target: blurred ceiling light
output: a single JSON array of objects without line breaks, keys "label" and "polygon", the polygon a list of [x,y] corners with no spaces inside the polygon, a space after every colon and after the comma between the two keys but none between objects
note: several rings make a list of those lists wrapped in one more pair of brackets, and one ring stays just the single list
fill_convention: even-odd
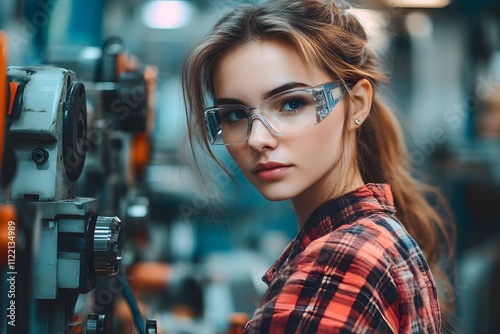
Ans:
[{"label": "blurred ceiling light", "polygon": [[398,7],[419,8],[441,8],[445,7],[450,4],[451,0],[385,0],[386,4],[392,7]]},{"label": "blurred ceiling light", "polygon": [[128,216],[136,218],[146,217],[148,213],[148,210],[146,206],[144,205],[139,205],[135,204],[137,205],[132,205],[127,208],[127,212]]},{"label": "blurred ceiling light", "polygon": [[375,10],[356,8],[352,8],[347,11],[357,17],[364,26],[367,33],[369,42],[373,48],[377,51],[384,52],[387,48],[389,43],[388,36],[386,30],[388,23],[387,17],[381,11]]},{"label": "blurred ceiling light", "polygon": [[142,8],[142,19],[145,26],[154,29],[177,29],[187,24],[194,14],[194,8],[192,4],[186,1],[147,1]]},{"label": "blurred ceiling light", "polygon": [[101,49],[97,47],[93,47],[89,46],[87,47],[85,47],[80,53],[80,57],[86,59],[98,59],[101,57],[102,53]]},{"label": "blurred ceiling light", "polygon": [[414,12],[409,14],[405,17],[405,24],[408,31],[411,35],[420,38],[424,38],[428,37],[432,35],[433,28],[433,24],[429,16],[423,13],[418,12]]}]

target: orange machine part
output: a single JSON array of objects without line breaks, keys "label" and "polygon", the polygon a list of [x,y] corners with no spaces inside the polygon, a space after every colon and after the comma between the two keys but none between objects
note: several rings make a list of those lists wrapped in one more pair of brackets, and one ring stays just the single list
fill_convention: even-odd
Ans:
[{"label": "orange machine part", "polygon": [[248,314],[244,313],[232,313],[229,319],[229,327],[226,333],[229,334],[243,334],[245,326],[249,319],[249,318]]},{"label": "orange machine part", "polygon": [[132,289],[138,292],[157,292],[164,291],[167,287],[170,281],[172,274],[172,269],[168,264],[157,262],[140,262],[131,266],[127,271],[127,278]]},{"label": "orange machine part", "polygon": [[146,84],[147,98],[146,131],[144,132],[135,133],[133,137],[130,149],[130,162],[133,175],[136,176],[143,174],[145,171],[150,159],[151,138],[150,137],[153,129],[154,123],[155,94],[158,74],[158,69],[153,66],[149,65],[144,68],[144,79]]},{"label": "orange machine part", "polygon": [[124,52],[121,53],[117,55],[115,72],[116,78],[119,78],[123,73],[127,72],[131,72],[136,70],[138,66],[138,62],[136,58],[135,57]]},{"label": "orange machine part", "polygon": [[150,156],[150,140],[148,134],[139,132],[134,134],[131,144],[130,152],[131,150],[130,158],[134,175],[140,175],[144,173],[147,166],[149,162]]},{"label": "orange machine part", "polygon": [[19,83],[17,82],[10,82],[10,96],[8,108],[7,113],[9,116],[12,112],[15,99],[19,85]]}]

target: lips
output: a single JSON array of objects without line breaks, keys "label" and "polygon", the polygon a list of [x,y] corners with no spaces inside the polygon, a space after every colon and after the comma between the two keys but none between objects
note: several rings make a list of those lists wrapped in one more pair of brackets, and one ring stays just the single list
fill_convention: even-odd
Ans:
[{"label": "lips", "polygon": [[275,162],[269,162],[265,163],[259,163],[253,168],[252,172],[256,175],[263,180],[275,180],[280,178],[285,175],[292,166],[293,165],[289,165]]}]

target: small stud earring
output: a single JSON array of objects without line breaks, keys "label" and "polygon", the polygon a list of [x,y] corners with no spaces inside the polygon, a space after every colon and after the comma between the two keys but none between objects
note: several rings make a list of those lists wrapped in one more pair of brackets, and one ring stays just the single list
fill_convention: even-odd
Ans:
[{"label": "small stud earring", "polygon": [[358,119],[356,119],[355,122],[356,125],[360,125],[360,120]]}]

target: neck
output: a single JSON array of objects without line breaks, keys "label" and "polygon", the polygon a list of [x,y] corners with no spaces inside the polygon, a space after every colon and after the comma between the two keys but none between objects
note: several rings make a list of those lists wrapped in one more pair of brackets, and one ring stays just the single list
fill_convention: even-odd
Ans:
[{"label": "neck", "polygon": [[362,186],[364,182],[357,168],[355,171],[342,180],[332,175],[326,177],[320,180],[300,195],[292,199],[292,203],[297,217],[299,230],[302,229],[306,221],[315,209],[327,201],[336,198],[354,190]]}]

